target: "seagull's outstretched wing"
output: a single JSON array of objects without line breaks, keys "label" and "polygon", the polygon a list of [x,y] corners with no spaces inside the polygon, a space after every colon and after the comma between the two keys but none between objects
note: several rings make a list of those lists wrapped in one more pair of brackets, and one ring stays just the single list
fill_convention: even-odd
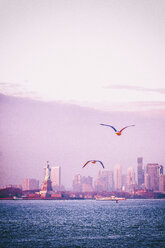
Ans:
[{"label": "seagull's outstretched wing", "polygon": [[101,125],[111,127],[116,133],[117,131],[115,128],[115,127],[112,126],[107,124],[99,124]]},{"label": "seagull's outstretched wing", "polygon": [[90,162],[92,161],[90,160],[86,162],[82,168],[83,168]]},{"label": "seagull's outstretched wing", "polygon": [[127,126],[121,129],[120,132],[121,132],[125,129],[132,126],[136,126],[134,125],[129,125],[131,126]]},{"label": "seagull's outstretched wing", "polygon": [[102,166],[104,169],[104,164],[99,160],[96,161],[99,162]]}]

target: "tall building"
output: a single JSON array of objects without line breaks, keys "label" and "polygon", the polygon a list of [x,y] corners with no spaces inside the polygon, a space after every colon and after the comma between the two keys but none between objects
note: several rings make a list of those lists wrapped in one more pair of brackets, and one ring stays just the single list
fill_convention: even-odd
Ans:
[{"label": "tall building", "polygon": [[159,192],[164,192],[165,190],[165,174],[164,176],[163,174],[159,176]]},{"label": "tall building", "polygon": [[145,173],[144,177],[145,187],[146,189],[150,189],[150,178],[149,174]]},{"label": "tall building", "polygon": [[92,187],[93,182],[93,178],[89,176],[87,177],[82,177],[81,180],[81,186],[82,192],[92,192],[93,190],[93,185]]},{"label": "tall building", "polygon": [[24,180],[23,178],[22,185],[22,190],[25,190],[23,191],[28,190],[38,190],[39,188],[39,180],[31,178],[25,178]]},{"label": "tall building", "polygon": [[104,191],[113,191],[114,189],[114,183],[113,172],[108,170],[101,170],[103,171],[99,171],[98,175],[94,183],[95,191],[99,192]]},{"label": "tall building", "polygon": [[143,158],[142,157],[138,157],[137,160],[138,165],[137,166],[137,175],[138,187],[141,188],[144,183],[144,175],[143,162]]},{"label": "tall building", "polygon": [[89,176],[87,177],[83,176],[83,178],[80,174],[76,174],[78,175],[75,175],[73,182],[73,191],[76,192],[92,192],[93,190],[93,185],[92,187],[93,182],[93,178]]},{"label": "tall building", "polygon": [[114,187],[116,191],[121,191],[122,187],[122,173],[121,166],[120,165],[116,165],[114,171]]},{"label": "tall building", "polygon": [[127,180],[127,175],[126,174],[122,174],[122,191],[125,191],[126,190]]},{"label": "tall building", "polygon": [[135,172],[133,168],[131,167],[130,166],[127,170],[127,189],[128,191],[132,191],[134,189],[135,185]]},{"label": "tall building", "polygon": [[99,192],[106,191],[107,185],[107,183],[105,179],[105,176],[103,176],[101,171],[99,171],[97,177],[94,182],[94,188],[96,192]]},{"label": "tall building", "polygon": [[103,190],[108,191],[113,191],[114,189],[114,176],[113,171],[106,170],[102,170],[104,171],[101,171],[101,175],[100,176],[102,180],[105,184],[105,189]]},{"label": "tall building", "polygon": [[160,192],[164,192],[165,190],[165,176],[163,174],[163,167],[161,164],[159,167],[159,190]]},{"label": "tall building", "polygon": [[60,190],[61,188],[61,167],[55,166],[57,167],[51,167],[51,177],[50,177],[52,182],[52,186],[53,190]]},{"label": "tall building", "polygon": [[104,170],[102,171],[102,175],[101,175],[105,183],[106,187],[106,189],[104,190],[109,191],[113,191],[114,189],[114,178],[113,171],[105,170]]},{"label": "tall building", "polygon": [[80,174],[76,174],[78,175],[75,175],[73,182],[73,191],[76,192],[81,192],[82,191],[82,187],[81,182],[82,182],[82,178]]},{"label": "tall building", "polygon": [[145,183],[145,187],[150,190],[157,191],[159,190],[159,165],[156,163],[148,163],[146,167]]},{"label": "tall building", "polygon": [[159,165],[159,175],[163,175],[163,166],[161,165]]}]

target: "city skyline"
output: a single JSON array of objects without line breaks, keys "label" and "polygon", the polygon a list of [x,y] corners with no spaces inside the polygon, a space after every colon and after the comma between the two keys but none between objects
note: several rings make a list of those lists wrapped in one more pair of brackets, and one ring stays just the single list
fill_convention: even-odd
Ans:
[{"label": "city skyline", "polygon": [[[143,158],[138,156],[137,161],[137,165],[136,170],[132,167],[128,167],[126,173],[122,173],[122,169],[119,164],[114,167],[114,170],[107,170],[105,169],[99,170],[96,178],[91,177],[90,175],[86,176],[82,176],[81,174],[75,174],[72,183],[72,188],[68,190],[75,192],[109,192],[113,191],[120,192],[133,192],[136,190],[151,190],[164,193],[165,191],[165,183],[164,166],[160,165],[157,163],[151,163],[143,164]],[[43,174],[43,179],[39,185],[39,180],[34,178],[24,178],[22,181],[22,185],[15,186],[21,188],[25,191],[32,190],[38,190],[44,188],[45,182],[48,180],[51,186],[50,187],[52,192],[58,192],[67,190],[69,189],[65,189],[65,185],[61,185],[61,167],[57,166],[50,166],[50,163],[47,161],[47,166],[43,168],[44,173]],[[143,173],[143,178],[139,177],[139,165]],[[48,166],[49,170],[49,178],[47,178],[47,167]]]}]

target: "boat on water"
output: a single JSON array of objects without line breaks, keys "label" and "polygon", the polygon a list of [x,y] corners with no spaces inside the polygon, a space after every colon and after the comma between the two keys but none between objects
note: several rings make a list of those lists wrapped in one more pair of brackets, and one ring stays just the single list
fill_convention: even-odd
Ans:
[{"label": "boat on water", "polygon": [[21,197],[13,196],[13,200],[22,200],[24,198]]},{"label": "boat on water", "polygon": [[112,196],[108,196],[110,197],[97,197],[94,199],[101,201],[113,201],[126,200],[126,198],[118,197]]}]

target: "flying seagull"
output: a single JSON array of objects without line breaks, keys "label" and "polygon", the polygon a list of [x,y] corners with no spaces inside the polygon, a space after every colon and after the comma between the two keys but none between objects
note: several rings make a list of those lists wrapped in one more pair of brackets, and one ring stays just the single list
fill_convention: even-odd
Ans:
[{"label": "flying seagull", "polygon": [[103,169],[104,167],[103,163],[99,160],[90,160],[86,162],[82,168],[84,168],[87,164],[91,162],[91,163],[96,164],[94,163],[98,162],[102,165]]},{"label": "flying seagull", "polygon": [[130,125],[123,128],[119,131],[116,130],[116,128],[110,125],[106,124],[99,124],[101,125],[110,127],[115,131],[116,135],[120,136],[121,135],[123,130],[129,127],[134,126],[136,125]]}]

